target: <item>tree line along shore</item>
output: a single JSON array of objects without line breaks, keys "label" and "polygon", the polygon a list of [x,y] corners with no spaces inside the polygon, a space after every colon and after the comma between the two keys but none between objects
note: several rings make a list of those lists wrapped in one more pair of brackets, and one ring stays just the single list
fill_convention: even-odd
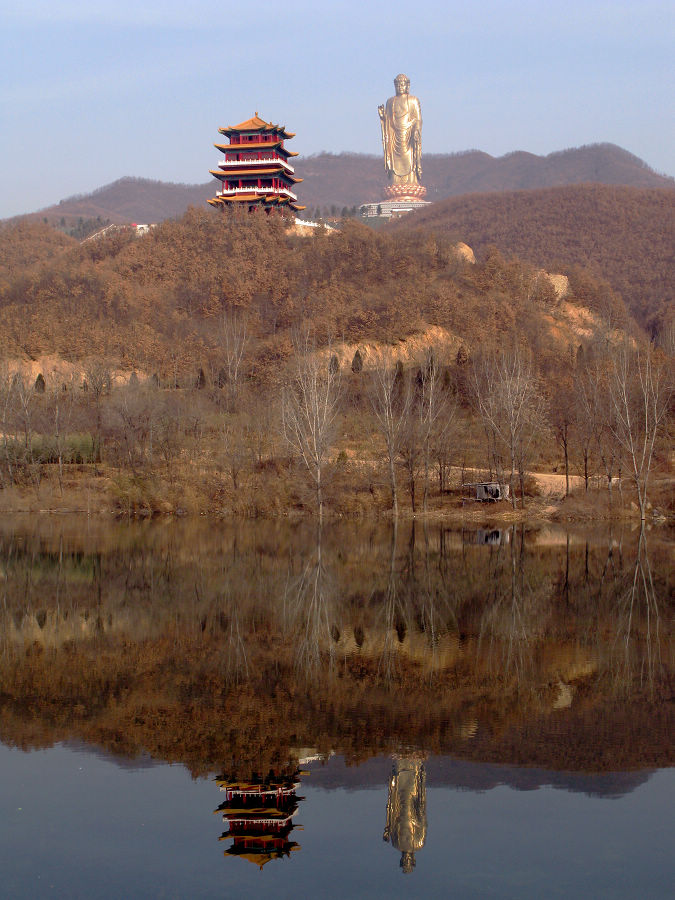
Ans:
[{"label": "tree line along shore", "polygon": [[[0,508],[105,510],[127,515],[202,513],[242,516],[438,515],[453,518],[545,516],[582,517],[626,515],[666,520],[673,515],[672,444],[673,329],[666,321],[655,342],[639,328],[612,287],[586,270],[569,269],[564,296],[545,272],[491,248],[474,264],[446,237],[428,229],[382,233],[348,221],[340,231],[302,238],[280,217],[220,215],[193,209],[180,220],[164,223],[140,239],[126,232],[79,244],[40,225],[18,226],[0,233],[6,252],[0,278]],[[469,501],[465,483],[494,480],[509,487],[509,499],[489,508]]]}]

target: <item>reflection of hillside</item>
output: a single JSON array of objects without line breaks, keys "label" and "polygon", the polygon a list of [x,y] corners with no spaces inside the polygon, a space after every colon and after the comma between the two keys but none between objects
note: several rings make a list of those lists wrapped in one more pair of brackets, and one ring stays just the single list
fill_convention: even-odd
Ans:
[{"label": "reflection of hillside", "polygon": [[[602,798],[611,798],[623,796],[646,782],[653,773],[649,770],[596,774],[559,772],[532,767],[523,768],[505,765],[478,763],[445,756],[429,757],[425,763],[427,788],[450,787],[458,789],[484,792],[503,785],[518,791],[530,791],[545,786],[564,791]],[[309,767],[312,786],[326,790],[358,790],[369,789],[381,791],[391,772],[391,758],[378,755],[357,766],[348,766],[342,757],[334,757],[328,763]]]},{"label": "reflection of hillside", "polygon": [[[559,768],[605,770],[672,763],[673,706],[666,703],[672,671],[671,626],[672,553],[669,545],[650,539],[652,598],[628,591],[635,580],[636,543],[630,536],[538,543],[519,531],[497,545],[480,546],[445,531],[346,526],[327,529],[318,544],[312,530],[261,525],[228,530],[188,525],[118,529],[0,535],[0,563],[4,602],[0,610],[0,736],[7,742],[34,747],[65,739],[82,739],[131,756],[142,751],[204,771],[230,761],[243,770],[292,765],[292,747],[302,744],[360,759],[404,745],[480,759]],[[85,569],[91,573],[86,579],[70,575]]]}]

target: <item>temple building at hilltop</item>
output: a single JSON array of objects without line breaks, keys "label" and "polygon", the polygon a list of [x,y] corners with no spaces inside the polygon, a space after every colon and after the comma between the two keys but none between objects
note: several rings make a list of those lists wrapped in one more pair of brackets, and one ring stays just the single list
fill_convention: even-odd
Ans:
[{"label": "temple building at hilltop", "polygon": [[222,187],[213,198],[208,201],[212,206],[242,205],[251,209],[262,207],[267,210],[287,207],[297,212],[305,209],[299,202],[292,188],[303,179],[296,177],[293,166],[287,161],[298,154],[285,148],[283,142],[296,136],[286,131],[285,127],[265,121],[256,114],[252,118],[234,126],[219,129],[219,133],[229,138],[229,144],[214,144],[224,155],[217,170],[210,170],[212,175],[221,181]]}]

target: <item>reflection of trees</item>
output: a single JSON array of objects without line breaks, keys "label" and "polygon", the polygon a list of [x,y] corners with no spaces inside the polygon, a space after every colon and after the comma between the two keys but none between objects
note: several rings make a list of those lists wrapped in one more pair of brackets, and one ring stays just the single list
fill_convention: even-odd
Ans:
[{"label": "reflection of trees", "polygon": [[406,611],[400,595],[400,580],[396,565],[397,554],[398,521],[395,517],[392,527],[388,578],[380,614],[381,627],[384,635],[380,658],[380,669],[387,681],[391,679],[396,669],[397,655],[397,648],[395,644],[403,642],[408,626],[405,615]]},{"label": "reflection of trees", "polygon": [[[287,581],[283,599],[284,621],[295,643],[295,661],[297,670],[309,677],[318,673],[327,663],[330,668],[334,659],[334,632],[339,630],[336,624],[331,577],[325,564],[322,549],[322,532],[320,524],[316,532],[315,547],[308,552],[300,575]],[[328,651],[325,655],[324,648]]]},{"label": "reflection of trees", "polygon": [[577,637],[578,643],[592,650],[596,658],[599,677],[618,689],[629,692],[646,687],[651,691],[656,680],[666,674],[662,656],[663,635],[661,610],[668,580],[668,562],[663,558],[655,571],[651,563],[645,529],[641,528],[635,544],[620,533],[616,535],[610,530],[605,543],[593,546],[588,540],[584,543],[583,558],[575,564],[568,551],[566,564],[569,589],[567,594],[569,610],[583,625]]},{"label": "reflection of trees", "polygon": [[[375,630],[381,633],[379,645],[379,670],[388,682],[396,674],[402,651],[410,659],[416,659],[432,675],[441,665],[441,646],[452,634],[456,643],[457,623],[452,603],[453,593],[443,579],[444,571],[440,555],[432,549],[428,531],[425,526],[421,551],[417,543],[415,522],[412,523],[405,553],[399,567],[397,552],[398,524],[394,522],[392,528],[387,585],[377,614]],[[434,567],[433,560],[438,555],[438,565]]]},{"label": "reflection of trees", "polygon": [[231,611],[226,627],[225,671],[228,680],[234,680],[247,679],[249,675],[248,661],[245,644],[241,632],[238,610],[234,607]]},{"label": "reflection of trees", "polygon": [[420,603],[418,611],[418,625],[426,633],[430,659],[429,665],[432,672],[437,670],[441,663],[439,649],[443,637],[451,633],[456,638],[459,629],[454,606],[455,598],[453,589],[447,581],[439,579],[438,575],[443,573],[439,556],[439,564],[436,569],[433,564],[428,528],[425,523],[424,534],[424,574],[420,594]]},{"label": "reflection of trees", "polygon": [[497,590],[492,602],[486,605],[482,616],[478,640],[479,653],[487,644],[488,665],[507,675],[514,675],[519,680],[531,666],[534,642],[539,630],[538,610],[532,586],[526,574],[525,555],[525,539],[522,531],[517,541],[515,531],[507,550],[502,551],[501,544],[497,549],[495,578]]},{"label": "reflection of trees", "polygon": [[[197,767],[217,745],[228,759],[284,760],[297,734],[309,745],[318,738],[351,754],[411,745],[437,749],[455,747],[463,722],[480,722],[479,738],[564,704],[577,719],[616,703],[650,696],[657,702],[670,675],[672,657],[666,649],[671,627],[672,546],[661,531],[639,537],[618,533],[584,539],[584,534],[511,535],[511,541],[485,546],[456,533],[427,528],[332,525],[308,543],[306,530],[265,523],[225,530],[153,525],[125,528],[113,537],[69,535],[64,521],[62,534],[0,537],[0,682],[0,721],[19,723],[25,698],[31,697],[33,720],[57,739],[82,736],[133,748],[156,747],[163,758],[187,745]],[[655,748],[661,732],[647,734],[648,709],[639,726]],[[302,689],[299,675],[312,677],[312,693]],[[203,754],[194,735],[210,736]],[[340,654],[339,679],[332,661]],[[283,578],[284,559],[293,577]]]},{"label": "reflection of trees", "polygon": [[618,600],[615,616],[615,641],[612,649],[611,668],[614,683],[624,688],[629,687],[635,682],[653,689],[655,676],[662,673],[660,618],[659,604],[649,557],[646,532],[642,522],[638,539],[632,571],[627,570],[626,585]]}]

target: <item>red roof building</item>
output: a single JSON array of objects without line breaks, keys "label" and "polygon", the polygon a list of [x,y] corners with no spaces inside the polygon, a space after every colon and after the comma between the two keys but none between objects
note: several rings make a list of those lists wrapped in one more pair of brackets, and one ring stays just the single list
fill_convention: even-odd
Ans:
[{"label": "red roof building", "polygon": [[267,862],[289,856],[291,852],[299,850],[301,845],[288,839],[294,827],[293,820],[298,808],[298,802],[304,798],[296,796],[298,771],[290,775],[245,782],[230,780],[223,776],[215,781],[227,797],[214,812],[221,813],[228,827],[218,840],[233,840],[232,844],[224,851],[226,856],[237,856],[256,864],[262,869]]},{"label": "red roof building", "polygon": [[211,174],[221,181],[223,187],[208,202],[215,207],[241,203],[250,209],[261,206],[267,210],[286,206],[295,211],[304,210],[304,206],[299,205],[293,187],[303,180],[295,176],[294,169],[288,159],[299,155],[284,148],[284,141],[295,137],[282,126],[264,121],[256,112],[255,116],[237,125],[219,129],[219,133],[229,138],[229,144],[214,144],[224,155],[217,170],[211,170]]}]

